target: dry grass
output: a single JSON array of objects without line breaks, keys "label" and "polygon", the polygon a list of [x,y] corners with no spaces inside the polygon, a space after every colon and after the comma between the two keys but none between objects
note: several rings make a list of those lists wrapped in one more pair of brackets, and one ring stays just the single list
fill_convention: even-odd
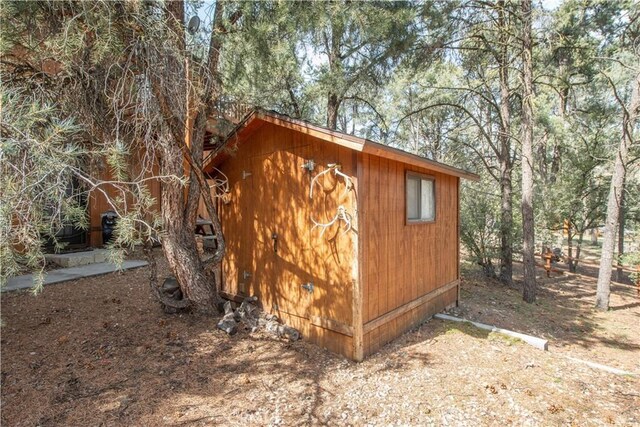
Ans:
[{"label": "dry grass", "polygon": [[638,372],[638,321],[640,309],[621,289],[614,288],[616,310],[602,315],[591,310],[592,283],[571,281],[545,283],[538,306],[521,304],[517,291],[506,289],[470,275],[463,288],[465,301],[460,309],[463,315],[523,332],[542,335],[552,339],[552,352],[543,352],[513,340],[507,340],[468,325],[433,320],[408,333],[362,363],[355,364],[304,342],[289,343],[261,334],[242,332],[232,338],[215,329],[216,319],[164,315],[150,297],[146,282],[146,269],[93,278],[48,287],[38,298],[26,293],[2,294],[2,426],[58,425],[356,425],[425,424],[448,425],[629,425],[640,424],[640,381],[637,377],[611,375],[561,358],[561,352]]}]

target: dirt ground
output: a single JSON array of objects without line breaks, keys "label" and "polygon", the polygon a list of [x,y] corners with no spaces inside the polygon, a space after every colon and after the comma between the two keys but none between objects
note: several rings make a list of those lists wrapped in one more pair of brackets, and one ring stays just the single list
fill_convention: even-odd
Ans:
[{"label": "dirt ground", "polygon": [[610,374],[570,360],[565,355],[640,373],[640,302],[630,286],[613,286],[612,311],[599,314],[592,309],[596,280],[579,276],[543,279],[537,305],[522,304],[519,292],[481,278],[474,269],[466,268],[462,302],[458,315],[550,339],[548,352],[463,324],[431,320],[404,335],[359,365],[302,341],[291,343],[261,333],[241,332],[231,338],[215,328],[217,319],[182,315],[165,315],[151,298],[147,285],[147,269],[143,268],[123,273],[85,279],[47,287],[37,298],[26,292],[2,294],[1,379],[1,421],[3,426],[170,425],[423,425],[640,425],[640,377]]}]

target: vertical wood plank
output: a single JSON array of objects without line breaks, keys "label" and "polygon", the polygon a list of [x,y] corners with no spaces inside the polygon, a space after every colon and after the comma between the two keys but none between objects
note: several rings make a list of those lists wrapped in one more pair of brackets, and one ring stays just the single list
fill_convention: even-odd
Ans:
[{"label": "vertical wood plank", "polygon": [[363,274],[367,264],[363,256],[364,248],[364,240],[362,236],[366,236],[366,224],[363,218],[362,204],[363,202],[361,190],[364,184],[363,157],[363,153],[354,153],[356,165],[356,195],[357,199],[356,204],[357,213],[356,217],[357,239],[356,255],[357,265],[357,277],[353,284],[353,328],[354,332],[353,339],[353,353],[355,361],[362,361],[364,357],[365,346],[363,332],[365,304],[363,290],[364,281]]}]

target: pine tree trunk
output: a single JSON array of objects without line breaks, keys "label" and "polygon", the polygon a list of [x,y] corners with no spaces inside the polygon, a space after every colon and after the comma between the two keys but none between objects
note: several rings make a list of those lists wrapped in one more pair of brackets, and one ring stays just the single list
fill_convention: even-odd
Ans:
[{"label": "pine tree trunk", "polygon": [[574,268],[573,259],[574,261],[573,254],[573,238],[572,225],[569,225],[569,227],[567,231],[567,246],[568,250],[567,263],[570,272],[575,272]]},{"label": "pine tree trunk", "polygon": [[577,271],[577,267],[579,263],[581,254],[581,249],[584,239],[584,231],[583,231],[579,233],[578,243],[576,249],[576,254],[575,259],[573,265],[573,270],[574,274]]},{"label": "pine tree trunk", "polygon": [[501,180],[500,184],[501,192],[501,221],[500,226],[501,242],[500,255],[501,259],[499,280],[509,286],[513,286],[513,259],[512,240],[513,218],[513,193],[511,177],[511,165],[507,162],[501,162],[500,166],[501,170]]},{"label": "pine tree trunk", "polygon": [[618,243],[618,256],[616,274],[616,282],[622,282],[624,273],[622,269],[622,263],[621,258],[624,254],[624,246],[625,222],[625,187],[626,179],[623,179],[621,193],[619,210]]},{"label": "pine tree trunk", "polygon": [[629,108],[623,111],[622,134],[618,151],[615,160],[613,173],[607,205],[607,210],[602,247],[602,253],[597,284],[596,303],[596,308],[600,310],[605,311],[609,309],[610,293],[610,286],[616,229],[618,222],[619,211],[628,158],[629,147],[633,139],[633,127],[637,118],[640,105],[640,73],[635,79]]},{"label": "pine tree trunk", "polygon": [[338,114],[340,103],[337,95],[333,93],[328,94],[327,107],[327,127],[334,130],[337,129]]},{"label": "pine tree trunk", "polygon": [[522,131],[522,207],[523,229],[523,265],[524,269],[523,300],[531,304],[536,298],[534,216],[533,205],[533,192],[534,188],[533,175],[533,95],[531,25],[531,0],[522,0],[523,28],[523,81],[524,85]]},{"label": "pine tree trunk", "polygon": [[500,280],[509,286],[513,286],[513,255],[512,244],[513,214],[512,163],[511,158],[510,113],[509,98],[510,94],[509,81],[508,34],[506,30],[505,2],[501,0],[498,4],[498,23],[501,41],[499,62],[500,98],[500,115],[501,121],[499,137],[500,147],[500,154],[499,158],[500,166],[501,212],[501,223],[500,227],[501,241],[501,249]]},{"label": "pine tree trunk", "polygon": [[[185,193],[184,188],[179,182],[171,181],[162,183],[161,211],[163,224],[162,248],[170,268],[179,283],[183,294],[183,298],[189,300],[191,308],[200,312],[210,313],[214,312],[217,299],[216,287],[212,275],[206,273],[196,248],[194,229],[190,228],[185,213]],[[169,175],[182,176],[184,169],[182,152],[176,145],[171,143],[164,147],[161,163],[161,171],[163,175]]]},{"label": "pine tree trunk", "polygon": [[[332,25],[330,34],[325,34],[326,49],[327,49],[329,67],[332,74],[342,73],[342,62],[340,52],[340,42],[343,34],[337,24]],[[327,102],[327,127],[333,130],[337,130],[339,108],[343,100],[344,92],[343,90],[337,91],[335,87],[328,91]]]},{"label": "pine tree trunk", "polygon": [[[224,236],[204,177],[201,170],[203,159],[203,150],[206,122],[216,105],[213,101],[219,94],[218,63],[222,46],[221,39],[224,1],[216,1],[213,26],[206,69],[202,69],[198,77],[205,87],[198,99],[192,99],[185,84],[185,99],[177,99],[166,91],[166,81],[182,82],[195,77],[189,75],[188,63],[183,67],[179,56],[167,55],[165,62],[173,65],[172,69],[167,68],[159,71],[174,73],[161,79],[161,73],[150,75],[151,89],[158,100],[160,109],[168,131],[159,147],[161,175],[182,177],[188,174],[190,183],[187,188],[174,180],[162,182],[161,214],[163,222],[162,244],[164,253],[170,268],[178,282],[184,299],[174,304],[162,296],[157,278],[151,281],[154,293],[165,306],[180,308],[188,306],[197,312],[213,313],[219,300],[213,270],[219,264],[225,252]],[[201,196],[204,201],[218,239],[219,248],[212,258],[203,263],[197,251],[195,236],[197,209]],[[173,1],[166,4],[170,27],[176,36],[177,49],[184,54],[184,1]]]}]

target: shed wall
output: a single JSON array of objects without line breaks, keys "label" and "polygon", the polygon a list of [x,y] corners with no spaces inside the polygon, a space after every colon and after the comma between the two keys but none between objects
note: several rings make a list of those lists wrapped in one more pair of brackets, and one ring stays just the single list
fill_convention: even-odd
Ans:
[{"label": "shed wall", "polygon": [[[355,188],[347,190],[344,180],[338,178],[332,173],[322,177],[314,188],[313,199],[309,194],[311,179],[332,163],[340,163],[342,171],[356,184],[357,152],[272,124],[264,123],[247,133],[246,140],[237,140],[236,149],[218,168],[229,178],[231,201],[227,204],[220,204],[220,215],[227,246],[227,252],[223,264],[223,291],[232,296],[257,295],[265,310],[276,314],[301,331],[306,339],[351,358],[353,354],[353,284],[358,276],[357,255],[357,223]],[[354,217],[354,230],[343,234],[342,224],[332,226],[321,235],[321,229],[313,228],[312,217],[319,222],[328,222],[334,217],[340,204]],[[311,173],[301,167],[308,159],[313,159],[317,166]],[[303,289],[302,284],[313,283],[313,293]],[[277,234],[277,244],[272,238]]]},{"label": "shed wall", "polygon": [[[361,244],[361,279],[363,306],[363,352],[366,357],[425,318],[456,302],[459,275],[458,268],[458,178],[398,162],[362,153],[359,160]],[[413,224],[406,221],[405,186],[405,177],[408,170],[435,177],[436,205],[436,218],[434,222]]]}]

